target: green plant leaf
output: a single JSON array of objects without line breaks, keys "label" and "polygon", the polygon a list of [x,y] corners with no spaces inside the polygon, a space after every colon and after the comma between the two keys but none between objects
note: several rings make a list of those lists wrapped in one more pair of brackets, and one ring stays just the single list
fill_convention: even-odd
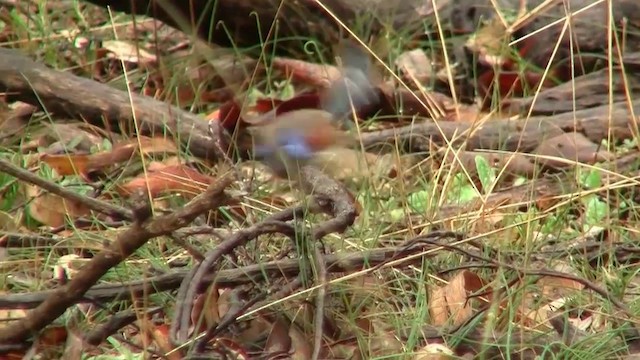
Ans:
[{"label": "green plant leaf", "polygon": [[448,194],[453,203],[464,203],[478,197],[479,195],[475,188],[471,185],[464,173],[461,173],[456,174],[452,183],[452,188]]},{"label": "green plant leaf", "polygon": [[581,173],[580,179],[581,181],[581,185],[587,189],[594,189],[600,187],[602,184],[601,172],[597,169],[591,169],[585,173]]},{"label": "green plant leaf", "polygon": [[474,159],[479,178],[485,193],[490,189],[496,180],[495,169],[491,167],[491,166],[485,157],[477,155]]},{"label": "green plant leaf", "polygon": [[607,203],[601,200],[595,195],[590,195],[585,201],[586,210],[585,214],[585,218],[586,226],[589,227],[601,224],[603,220],[607,217],[609,209]]},{"label": "green plant leaf", "polygon": [[422,190],[417,192],[411,193],[408,197],[407,201],[409,205],[414,211],[419,212],[423,212],[427,210],[430,204],[431,193],[427,190]]}]

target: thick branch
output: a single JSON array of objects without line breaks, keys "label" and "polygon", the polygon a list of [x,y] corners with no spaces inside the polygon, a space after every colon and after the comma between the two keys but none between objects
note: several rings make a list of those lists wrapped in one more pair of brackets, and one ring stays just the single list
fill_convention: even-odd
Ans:
[{"label": "thick branch", "polygon": [[185,145],[196,156],[209,159],[215,158],[214,141],[208,134],[208,124],[202,118],[162,102],[146,97],[127,93],[98,82],[51,69],[34,61],[14,50],[0,48],[0,92],[6,92],[8,101],[22,101],[44,109],[49,112],[80,118],[98,126],[124,130],[133,130],[136,120],[143,135],[164,134],[172,134],[176,141]]},{"label": "thick branch", "polygon": [[[276,47],[280,49],[302,48],[307,38],[312,38],[325,45],[334,43],[340,33],[339,26],[315,0],[286,1],[278,0],[200,0],[182,1],[160,0],[86,0],[91,3],[125,13],[150,16],[189,34],[194,33],[203,39],[216,44],[227,47],[235,46],[244,47],[258,46],[265,42],[277,40]],[[430,11],[432,1],[412,0],[322,0],[321,3],[352,28],[358,18],[366,23],[369,30],[374,33],[383,29],[383,24],[393,24],[396,29],[409,30],[412,23],[417,30],[420,26],[424,15],[420,15],[419,8],[424,13]],[[276,19],[277,25],[273,26]]]}]

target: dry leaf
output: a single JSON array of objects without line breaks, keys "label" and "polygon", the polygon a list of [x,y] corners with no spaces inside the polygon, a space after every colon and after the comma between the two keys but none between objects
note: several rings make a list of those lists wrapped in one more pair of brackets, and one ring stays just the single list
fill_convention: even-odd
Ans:
[{"label": "dry leaf", "polygon": [[419,49],[416,49],[402,53],[396,60],[396,65],[406,78],[413,82],[417,82],[417,85],[429,84],[430,81],[433,74],[433,68],[431,62],[423,50]]},{"label": "dry leaf", "polygon": [[289,353],[292,345],[292,341],[289,335],[289,327],[292,325],[281,318],[278,318],[273,325],[269,333],[264,349],[265,354],[268,354],[273,357],[273,356],[285,354]]},{"label": "dry leaf", "polygon": [[182,165],[176,166],[168,166],[147,172],[146,176],[143,174],[124,184],[117,187],[119,193],[124,196],[130,196],[135,193],[139,192],[148,193],[154,198],[164,193],[171,192],[176,192],[188,198],[191,198],[204,191],[212,183],[213,178],[203,174],[192,168]]},{"label": "dry leaf", "polygon": [[156,56],[141,48],[138,43],[118,40],[109,40],[103,42],[103,48],[109,52],[108,56],[125,62],[141,64],[147,64],[156,62],[157,60]]},{"label": "dry leaf", "polygon": [[138,137],[115,145],[112,150],[90,155],[83,154],[67,155],[43,155],[41,159],[56,171],[60,176],[75,175],[85,175],[93,171],[101,170],[108,166],[127,161],[135,154],[141,153],[145,155],[156,154],[174,154],[179,151],[173,141],[162,137]]},{"label": "dry leaf", "polygon": [[431,290],[429,306],[431,316],[433,320],[433,325],[438,326],[449,324],[453,326],[459,325],[471,316],[473,310],[468,300],[468,295],[478,291],[484,287],[484,282],[478,275],[466,270],[459,273],[445,286]]},{"label": "dry leaf", "polygon": [[65,199],[57,195],[45,191],[35,186],[25,184],[27,197],[32,200],[27,205],[31,217],[43,224],[52,227],[58,227],[64,225],[67,217],[72,220],[88,215],[91,211],[83,204],[78,203],[72,200]]},{"label": "dry leaf", "polygon": [[537,161],[549,167],[561,168],[569,166],[574,166],[575,160],[581,163],[592,164],[599,161],[610,160],[614,158],[613,154],[601,148],[601,146],[592,142],[580,133],[564,133],[555,137],[542,141],[533,153],[539,155],[550,157],[558,157],[558,160],[545,158],[541,158]]},{"label": "dry leaf", "polygon": [[176,350],[172,343],[170,342],[169,329],[167,324],[158,324],[156,325],[147,319],[140,320],[145,322],[147,326],[142,326],[140,327],[148,331],[150,336],[166,359],[171,360],[177,360],[184,359],[184,357],[181,350]]},{"label": "dry leaf", "polygon": [[220,322],[220,318],[218,302],[219,296],[218,291],[218,287],[214,285],[209,287],[207,292],[197,296],[191,313],[191,321],[193,326],[197,326],[195,330],[196,333],[202,332],[211,327],[216,325]]},{"label": "dry leaf", "polygon": [[413,358],[415,360],[443,360],[452,359],[456,358],[454,352],[445,345],[441,344],[433,343],[435,344],[429,344],[424,347],[416,352]]}]

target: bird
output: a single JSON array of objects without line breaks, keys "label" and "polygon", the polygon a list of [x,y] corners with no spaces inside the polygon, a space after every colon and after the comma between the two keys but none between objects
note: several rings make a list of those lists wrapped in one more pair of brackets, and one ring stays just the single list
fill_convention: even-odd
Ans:
[{"label": "bird", "polygon": [[347,147],[355,144],[355,138],[341,128],[349,127],[345,120],[352,108],[359,109],[379,102],[379,96],[374,85],[368,76],[372,68],[371,62],[367,54],[353,43],[348,42],[341,47],[339,54],[342,63],[341,76],[330,84],[321,96],[319,108],[309,108],[290,111],[276,115],[254,126],[249,129],[254,145],[254,158],[266,165],[278,176],[294,181],[299,180],[301,166],[312,164],[318,152],[326,151],[333,147]]}]

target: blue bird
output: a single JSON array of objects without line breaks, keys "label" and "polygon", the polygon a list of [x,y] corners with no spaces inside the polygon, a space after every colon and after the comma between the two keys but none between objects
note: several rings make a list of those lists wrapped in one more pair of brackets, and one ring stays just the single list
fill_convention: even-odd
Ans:
[{"label": "blue bird", "polygon": [[352,106],[356,109],[373,104],[379,101],[377,92],[368,77],[371,65],[368,56],[361,50],[353,45],[347,44],[341,51],[343,69],[341,78],[333,82],[321,100],[321,109],[303,109],[286,112],[275,117],[271,114],[263,121],[249,129],[254,141],[254,154],[256,159],[266,164],[279,176],[297,180],[300,167],[312,161],[317,152],[327,150],[332,147],[343,147],[353,144],[354,139],[341,129],[339,125],[350,112]]}]

